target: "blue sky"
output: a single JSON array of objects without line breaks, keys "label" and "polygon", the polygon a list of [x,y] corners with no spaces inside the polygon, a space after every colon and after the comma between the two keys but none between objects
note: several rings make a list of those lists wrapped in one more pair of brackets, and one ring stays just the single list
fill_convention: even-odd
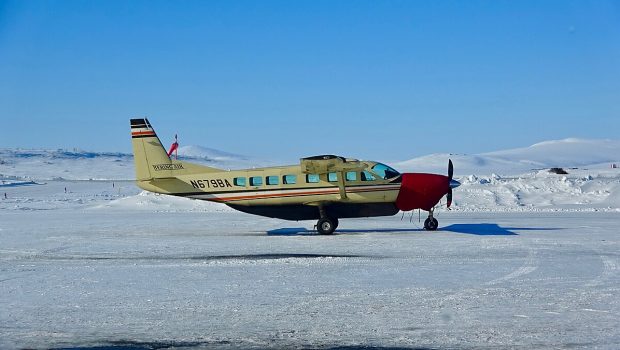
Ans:
[{"label": "blue sky", "polygon": [[400,160],[437,152],[474,153],[524,146],[540,141],[570,137],[595,138],[620,138],[620,3],[601,1],[4,1],[0,0],[0,147],[47,148],[79,148],[94,151],[130,151],[129,117],[148,116],[166,145],[177,131],[181,145],[201,145],[231,152],[286,160],[326,152],[367,159]]}]

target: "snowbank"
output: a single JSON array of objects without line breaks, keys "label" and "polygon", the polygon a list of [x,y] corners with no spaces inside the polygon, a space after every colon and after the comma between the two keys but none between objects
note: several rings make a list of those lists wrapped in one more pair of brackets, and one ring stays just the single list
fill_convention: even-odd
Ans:
[{"label": "snowbank", "polygon": [[451,209],[465,211],[620,211],[620,171],[611,170],[605,171],[572,170],[569,175],[559,175],[550,173],[546,170],[540,170],[518,176],[504,177],[494,174],[490,176],[478,176],[474,175],[464,176],[458,179],[463,184],[458,188],[454,190],[454,202]]}]

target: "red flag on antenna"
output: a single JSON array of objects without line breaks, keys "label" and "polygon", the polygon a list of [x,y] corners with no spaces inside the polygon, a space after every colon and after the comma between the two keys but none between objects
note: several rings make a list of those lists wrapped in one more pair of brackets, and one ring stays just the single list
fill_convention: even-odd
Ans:
[{"label": "red flag on antenna", "polygon": [[[170,147],[170,148],[167,154],[168,154],[169,158],[173,152],[177,151],[177,150],[179,146],[177,136],[175,133],[175,140]],[[178,159],[178,156],[177,157]]]}]

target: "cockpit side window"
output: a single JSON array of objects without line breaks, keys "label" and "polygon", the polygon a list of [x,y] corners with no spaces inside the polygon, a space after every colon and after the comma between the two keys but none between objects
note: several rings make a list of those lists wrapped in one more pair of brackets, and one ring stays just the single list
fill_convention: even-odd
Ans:
[{"label": "cockpit side window", "polygon": [[378,163],[372,167],[372,172],[373,172],[383,179],[388,179],[396,177],[400,175],[400,173],[394,169],[386,165],[381,163]]}]

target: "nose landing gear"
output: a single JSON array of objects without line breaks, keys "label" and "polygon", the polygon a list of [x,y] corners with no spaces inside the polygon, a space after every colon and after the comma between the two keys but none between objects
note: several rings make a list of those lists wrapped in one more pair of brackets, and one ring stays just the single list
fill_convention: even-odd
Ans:
[{"label": "nose landing gear", "polygon": [[429,210],[429,215],[427,219],[424,222],[424,227],[426,230],[433,231],[437,230],[438,226],[438,220],[433,217],[433,210],[431,210],[430,212]]}]

